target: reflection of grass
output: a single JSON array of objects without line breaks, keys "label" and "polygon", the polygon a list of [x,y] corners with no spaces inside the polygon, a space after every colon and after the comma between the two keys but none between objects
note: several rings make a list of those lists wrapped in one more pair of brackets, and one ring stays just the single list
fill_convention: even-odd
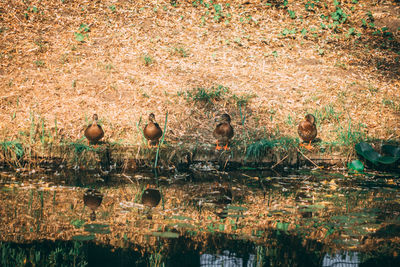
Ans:
[{"label": "reflection of grass", "polygon": [[[42,244],[34,244],[29,246],[29,248],[22,246],[15,246],[8,243],[0,243],[0,262],[5,264],[1,266],[87,266],[87,257],[83,248],[83,242],[59,242],[50,246]],[[64,255],[70,255],[67,257]]]}]

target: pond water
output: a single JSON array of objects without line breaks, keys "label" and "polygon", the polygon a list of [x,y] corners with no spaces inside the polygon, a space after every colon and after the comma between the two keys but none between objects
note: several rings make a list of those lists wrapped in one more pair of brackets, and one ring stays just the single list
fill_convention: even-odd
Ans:
[{"label": "pond water", "polygon": [[[349,174],[343,170],[287,170],[277,171],[245,168],[227,172],[218,171],[211,163],[195,163],[180,172],[166,170],[156,173],[145,169],[128,172],[116,169],[106,172],[96,169],[83,171],[67,169],[61,165],[33,170],[0,168],[1,233],[0,246],[0,266],[384,266],[400,266],[400,182],[398,173],[381,173]],[[84,205],[83,196],[88,188],[96,189],[103,197],[100,205],[95,211],[95,220],[90,220],[92,210]],[[150,208],[141,204],[141,197],[147,187],[158,189],[161,195],[161,201],[155,208]]]}]

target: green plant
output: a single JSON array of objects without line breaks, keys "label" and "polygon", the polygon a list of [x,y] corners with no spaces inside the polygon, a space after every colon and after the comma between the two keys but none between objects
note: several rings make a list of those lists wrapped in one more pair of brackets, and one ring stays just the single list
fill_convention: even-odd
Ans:
[{"label": "green plant", "polygon": [[315,109],[312,113],[314,116],[316,120],[316,123],[318,127],[324,122],[333,122],[331,121],[339,122],[339,117],[340,117],[342,113],[340,112],[335,111],[335,110],[332,104],[330,104],[320,109]]},{"label": "green plant", "polygon": [[143,58],[146,66],[148,66],[152,64],[153,62],[153,60],[151,56],[147,55],[146,54]]},{"label": "green plant", "polygon": [[388,107],[392,109],[396,112],[400,112],[400,103],[398,104],[397,104],[392,100],[383,98],[382,103],[383,105]]},{"label": "green plant", "polygon": [[348,16],[343,10],[340,6],[340,3],[336,0],[334,0],[335,10],[335,11],[330,14],[333,21],[333,23],[329,25],[329,28],[334,28],[332,29],[337,30],[338,26],[347,22]]},{"label": "green plant", "polygon": [[287,37],[285,36],[290,36],[296,34],[297,30],[296,28],[290,29],[285,28],[281,31],[281,35]]},{"label": "green plant", "polygon": [[374,35],[378,35],[384,38],[386,38],[390,41],[394,39],[394,35],[393,33],[388,31],[388,27],[383,27],[380,29],[375,29],[377,30],[372,33]]},{"label": "green plant", "polygon": [[251,144],[246,148],[246,154],[245,158],[261,159],[266,156],[271,149],[276,147],[277,148],[281,148],[285,150],[286,150],[293,147],[297,147],[299,143],[299,142],[298,138],[296,138],[281,136],[280,138],[276,139],[262,139]]},{"label": "green plant", "polygon": [[294,121],[291,115],[292,114],[288,114],[286,121],[286,124],[290,125],[288,126],[293,126],[294,125]]},{"label": "green plant", "polygon": [[75,37],[76,41],[81,42],[81,43],[85,41],[88,37],[88,34],[86,33],[90,32],[90,26],[86,24],[82,23],[79,27],[78,30],[78,32],[74,32]]},{"label": "green plant", "polygon": [[247,105],[250,100],[257,96],[254,94],[244,94],[239,96],[235,94],[233,94],[232,97],[236,103],[237,106],[243,106]]},{"label": "green plant", "polygon": [[192,100],[196,102],[205,102],[210,103],[214,100],[218,100],[220,99],[229,92],[228,88],[221,85],[217,85],[219,86],[208,88],[198,87],[186,92],[186,99],[188,100]]},{"label": "green plant", "polygon": [[41,67],[45,65],[45,63],[44,62],[40,60],[37,60],[33,62],[37,65],[35,66]]},{"label": "green plant", "polygon": [[389,165],[394,163],[400,159],[400,147],[386,145],[383,150],[389,154],[391,155],[389,156],[382,156],[380,153],[376,152],[374,148],[369,144],[364,142],[361,142],[355,145],[355,149],[359,155],[363,157],[375,165]]},{"label": "green plant", "polygon": [[295,19],[296,19],[296,16],[295,11],[289,10],[288,11],[290,18]]},{"label": "green plant", "polygon": [[24,155],[24,151],[23,146],[19,141],[15,140],[11,141],[4,141],[0,142],[0,145],[2,149],[5,154],[14,154],[18,159],[22,157]]},{"label": "green plant", "polygon": [[316,4],[320,2],[320,0],[310,0],[306,2],[305,5],[305,10],[308,11],[313,11],[314,13],[316,5]]},{"label": "green plant", "polygon": [[116,6],[115,5],[111,5],[110,7],[109,5],[109,9],[110,9],[112,13],[115,13],[116,9]]},{"label": "green plant", "polygon": [[157,148],[155,160],[154,167],[154,169],[157,168],[158,159],[160,146],[164,143],[165,133],[166,133],[166,129],[168,118],[168,111],[167,111],[165,119],[163,134],[161,138],[161,142],[160,140],[158,147]]},{"label": "green plant", "polygon": [[214,21],[219,22],[221,20],[222,16],[221,9],[222,11],[222,6],[219,4],[214,4],[213,6],[215,11],[214,20]]},{"label": "green plant", "polygon": [[180,55],[182,57],[188,57],[188,53],[184,48],[180,47],[179,48],[175,47],[173,49],[173,53],[176,54]]},{"label": "green plant", "polygon": [[316,48],[319,55],[322,56],[324,55],[325,51],[324,49],[318,46],[316,47],[318,48]]},{"label": "green plant", "polygon": [[352,124],[351,119],[349,119],[348,127],[346,128],[341,127],[343,126],[339,126],[338,130],[338,140],[339,144],[350,147],[352,147],[357,143],[361,142],[361,141],[366,139],[366,136],[363,129],[366,126],[360,123],[354,130]]}]

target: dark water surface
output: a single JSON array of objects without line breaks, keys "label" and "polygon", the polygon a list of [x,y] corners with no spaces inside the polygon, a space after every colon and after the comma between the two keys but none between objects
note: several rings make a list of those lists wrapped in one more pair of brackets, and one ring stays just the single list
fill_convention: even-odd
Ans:
[{"label": "dark water surface", "polygon": [[[126,173],[116,170],[106,172],[99,170],[69,170],[60,165],[33,171],[0,169],[1,232],[0,247],[0,266],[400,266],[400,205],[399,174],[385,173],[373,173],[350,175],[340,170],[283,170],[279,172],[268,170],[244,169],[221,173],[211,164],[198,163],[181,172],[165,170],[159,173],[144,170]],[[83,205],[82,196],[86,188],[97,188],[104,196],[102,204],[97,211],[97,221],[89,221],[90,210]],[[140,205],[140,196],[147,185],[161,190],[162,201],[156,208],[149,210]]]}]

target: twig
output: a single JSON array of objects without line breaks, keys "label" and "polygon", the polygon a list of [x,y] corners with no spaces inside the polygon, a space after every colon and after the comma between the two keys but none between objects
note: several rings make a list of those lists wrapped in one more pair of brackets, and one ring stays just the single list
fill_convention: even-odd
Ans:
[{"label": "twig", "polygon": [[142,119],[141,115],[139,121],[140,122],[136,122],[136,126],[138,131],[141,132],[142,138],[143,145],[144,144],[146,145],[147,144],[146,139],[146,137],[144,135],[143,128],[141,128],[139,127],[141,123]]},{"label": "twig", "polygon": [[314,165],[318,168],[322,168],[321,167],[317,165],[317,164],[304,154],[302,153],[300,149],[296,147],[297,151],[304,157]]},{"label": "twig", "polygon": [[228,157],[225,162],[223,170],[224,168],[224,171],[227,165],[227,161],[228,162],[230,157]]},{"label": "twig", "polygon": [[279,161],[270,168],[273,169],[282,162],[290,155],[288,154]]},{"label": "twig", "polygon": [[123,173],[121,175],[126,178],[133,184],[134,183],[131,178],[127,175]]}]

